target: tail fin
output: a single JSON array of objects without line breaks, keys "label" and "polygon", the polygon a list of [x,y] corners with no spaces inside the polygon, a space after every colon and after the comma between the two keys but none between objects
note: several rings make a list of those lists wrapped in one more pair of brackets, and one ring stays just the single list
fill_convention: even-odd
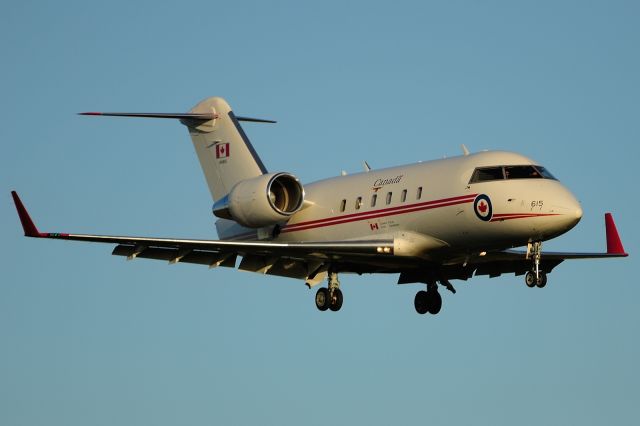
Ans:
[{"label": "tail fin", "polygon": [[254,149],[238,121],[275,123],[274,121],[247,117],[236,116],[223,98],[217,97],[210,97],[200,102],[188,113],[114,113],[92,112],[81,113],[81,115],[179,119],[188,129],[208,185],[213,200],[217,201],[229,193],[235,184],[243,180],[266,174],[267,170]]},{"label": "tail fin", "polygon": [[181,120],[187,126],[214,202],[228,194],[235,184],[243,180],[266,174],[267,170],[254,149],[230,107],[224,99],[217,97],[212,97],[202,101],[191,110],[189,114],[203,114],[212,113],[215,118],[205,122],[199,121]]}]

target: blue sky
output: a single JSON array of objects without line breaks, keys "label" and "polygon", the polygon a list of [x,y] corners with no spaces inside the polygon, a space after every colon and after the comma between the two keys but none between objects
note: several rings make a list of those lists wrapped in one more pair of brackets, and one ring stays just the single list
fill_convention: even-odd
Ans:
[{"label": "blue sky", "polygon": [[[4,3],[0,17],[0,142],[0,180],[4,193],[0,214],[2,280],[0,286],[0,423],[10,425],[333,424],[629,424],[637,417],[639,372],[637,259],[637,162],[639,155],[640,6],[633,1],[473,2],[191,2],[22,2]],[[312,294],[301,282],[234,271],[148,261],[127,262],[110,255],[111,246],[24,239],[9,193],[16,188],[42,230],[153,236],[215,238],[210,198],[188,135],[176,122],[81,118],[74,113],[90,110],[183,112],[207,96],[225,96],[237,114],[277,119],[279,124],[244,126],[268,169],[294,172],[305,182],[361,169],[362,159],[375,168],[459,154],[463,142],[472,151],[497,148],[518,151],[544,164],[578,196],[586,214],[571,233],[545,245],[549,250],[603,250],[604,244],[603,212],[613,211],[630,259],[565,262],[554,271],[545,290],[526,288],[521,277],[477,278],[457,285],[458,294],[443,293],[444,308],[438,317],[418,316],[411,305],[418,286],[395,286],[396,276],[341,276],[346,303],[338,314],[318,313]]]}]

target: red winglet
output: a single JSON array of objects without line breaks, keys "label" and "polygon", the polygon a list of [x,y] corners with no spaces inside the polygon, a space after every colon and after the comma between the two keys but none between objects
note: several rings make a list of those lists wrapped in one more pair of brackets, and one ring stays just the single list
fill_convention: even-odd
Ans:
[{"label": "red winglet", "polygon": [[30,217],[27,211],[16,192],[12,191],[11,193],[23,228],[24,230],[25,236],[32,237],[46,237],[47,234],[40,233]]},{"label": "red winglet", "polygon": [[607,245],[607,253],[612,254],[627,255],[625,251],[623,246],[615,224],[611,213],[605,213],[605,222]]}]

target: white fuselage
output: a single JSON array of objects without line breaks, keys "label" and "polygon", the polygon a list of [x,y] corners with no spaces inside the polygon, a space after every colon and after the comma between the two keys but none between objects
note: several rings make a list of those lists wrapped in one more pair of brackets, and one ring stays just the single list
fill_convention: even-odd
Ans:
[{"label": "white fuselage", "polygon": [[492,151],[336,177],[305,185],[306,207],[294,215],[282,229],[275,239],[281,241],[324,241],[397,237],[408,233],[424,236],[434,240],[425,244],[430,248],[440,243],[453,250],[491,250],[525,245],[529,242],[547,240],[566,232],[577,224],[582,214],[581,206],[571,192],[555,179],[509,179],[470,183],[471,177],[477,167],[521,165],[537,165],[531,160],[516,153]]}]

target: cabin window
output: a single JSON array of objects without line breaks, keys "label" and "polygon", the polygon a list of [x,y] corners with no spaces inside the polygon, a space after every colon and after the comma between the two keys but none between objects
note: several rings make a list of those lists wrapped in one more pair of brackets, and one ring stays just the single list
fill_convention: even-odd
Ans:
[{"label": "cabin window", "polygon": [[486,167],[482,168],[477,168],[474,172],[471,179],[470,183],[486,182],[487,181],[501,180],[505,178],[504,177],[502,167]]},{"label": "cabin window", "polygon": [[406,201],[407,191],[408,190],[404,189],[401,194],[401,202],[405,202]]},{"label": "cabin window", "polygon": [[392,198],[392,192],[388,192],[386,198],[386,203],[387,205],[391,204]]},{"label": "cabin window", "polygon": [[355,204],[355,209],[358,210],[361,208],[362,204],[362,197],[357,197]]},{"label": "cabin window", "polygon": [[371,207],[375,207],[377,199],[377,194],[373,194],[371,198]]},{"label": "cabin window", "polygon": [[420,200],[422,196],[422,187],[418,187],[416,197],[417,200]]},{"label": "cabin window", "polygon": [[341,201],[340,208],[340,212],[344,212],[346,207],[346,199],[344,199]]}]

